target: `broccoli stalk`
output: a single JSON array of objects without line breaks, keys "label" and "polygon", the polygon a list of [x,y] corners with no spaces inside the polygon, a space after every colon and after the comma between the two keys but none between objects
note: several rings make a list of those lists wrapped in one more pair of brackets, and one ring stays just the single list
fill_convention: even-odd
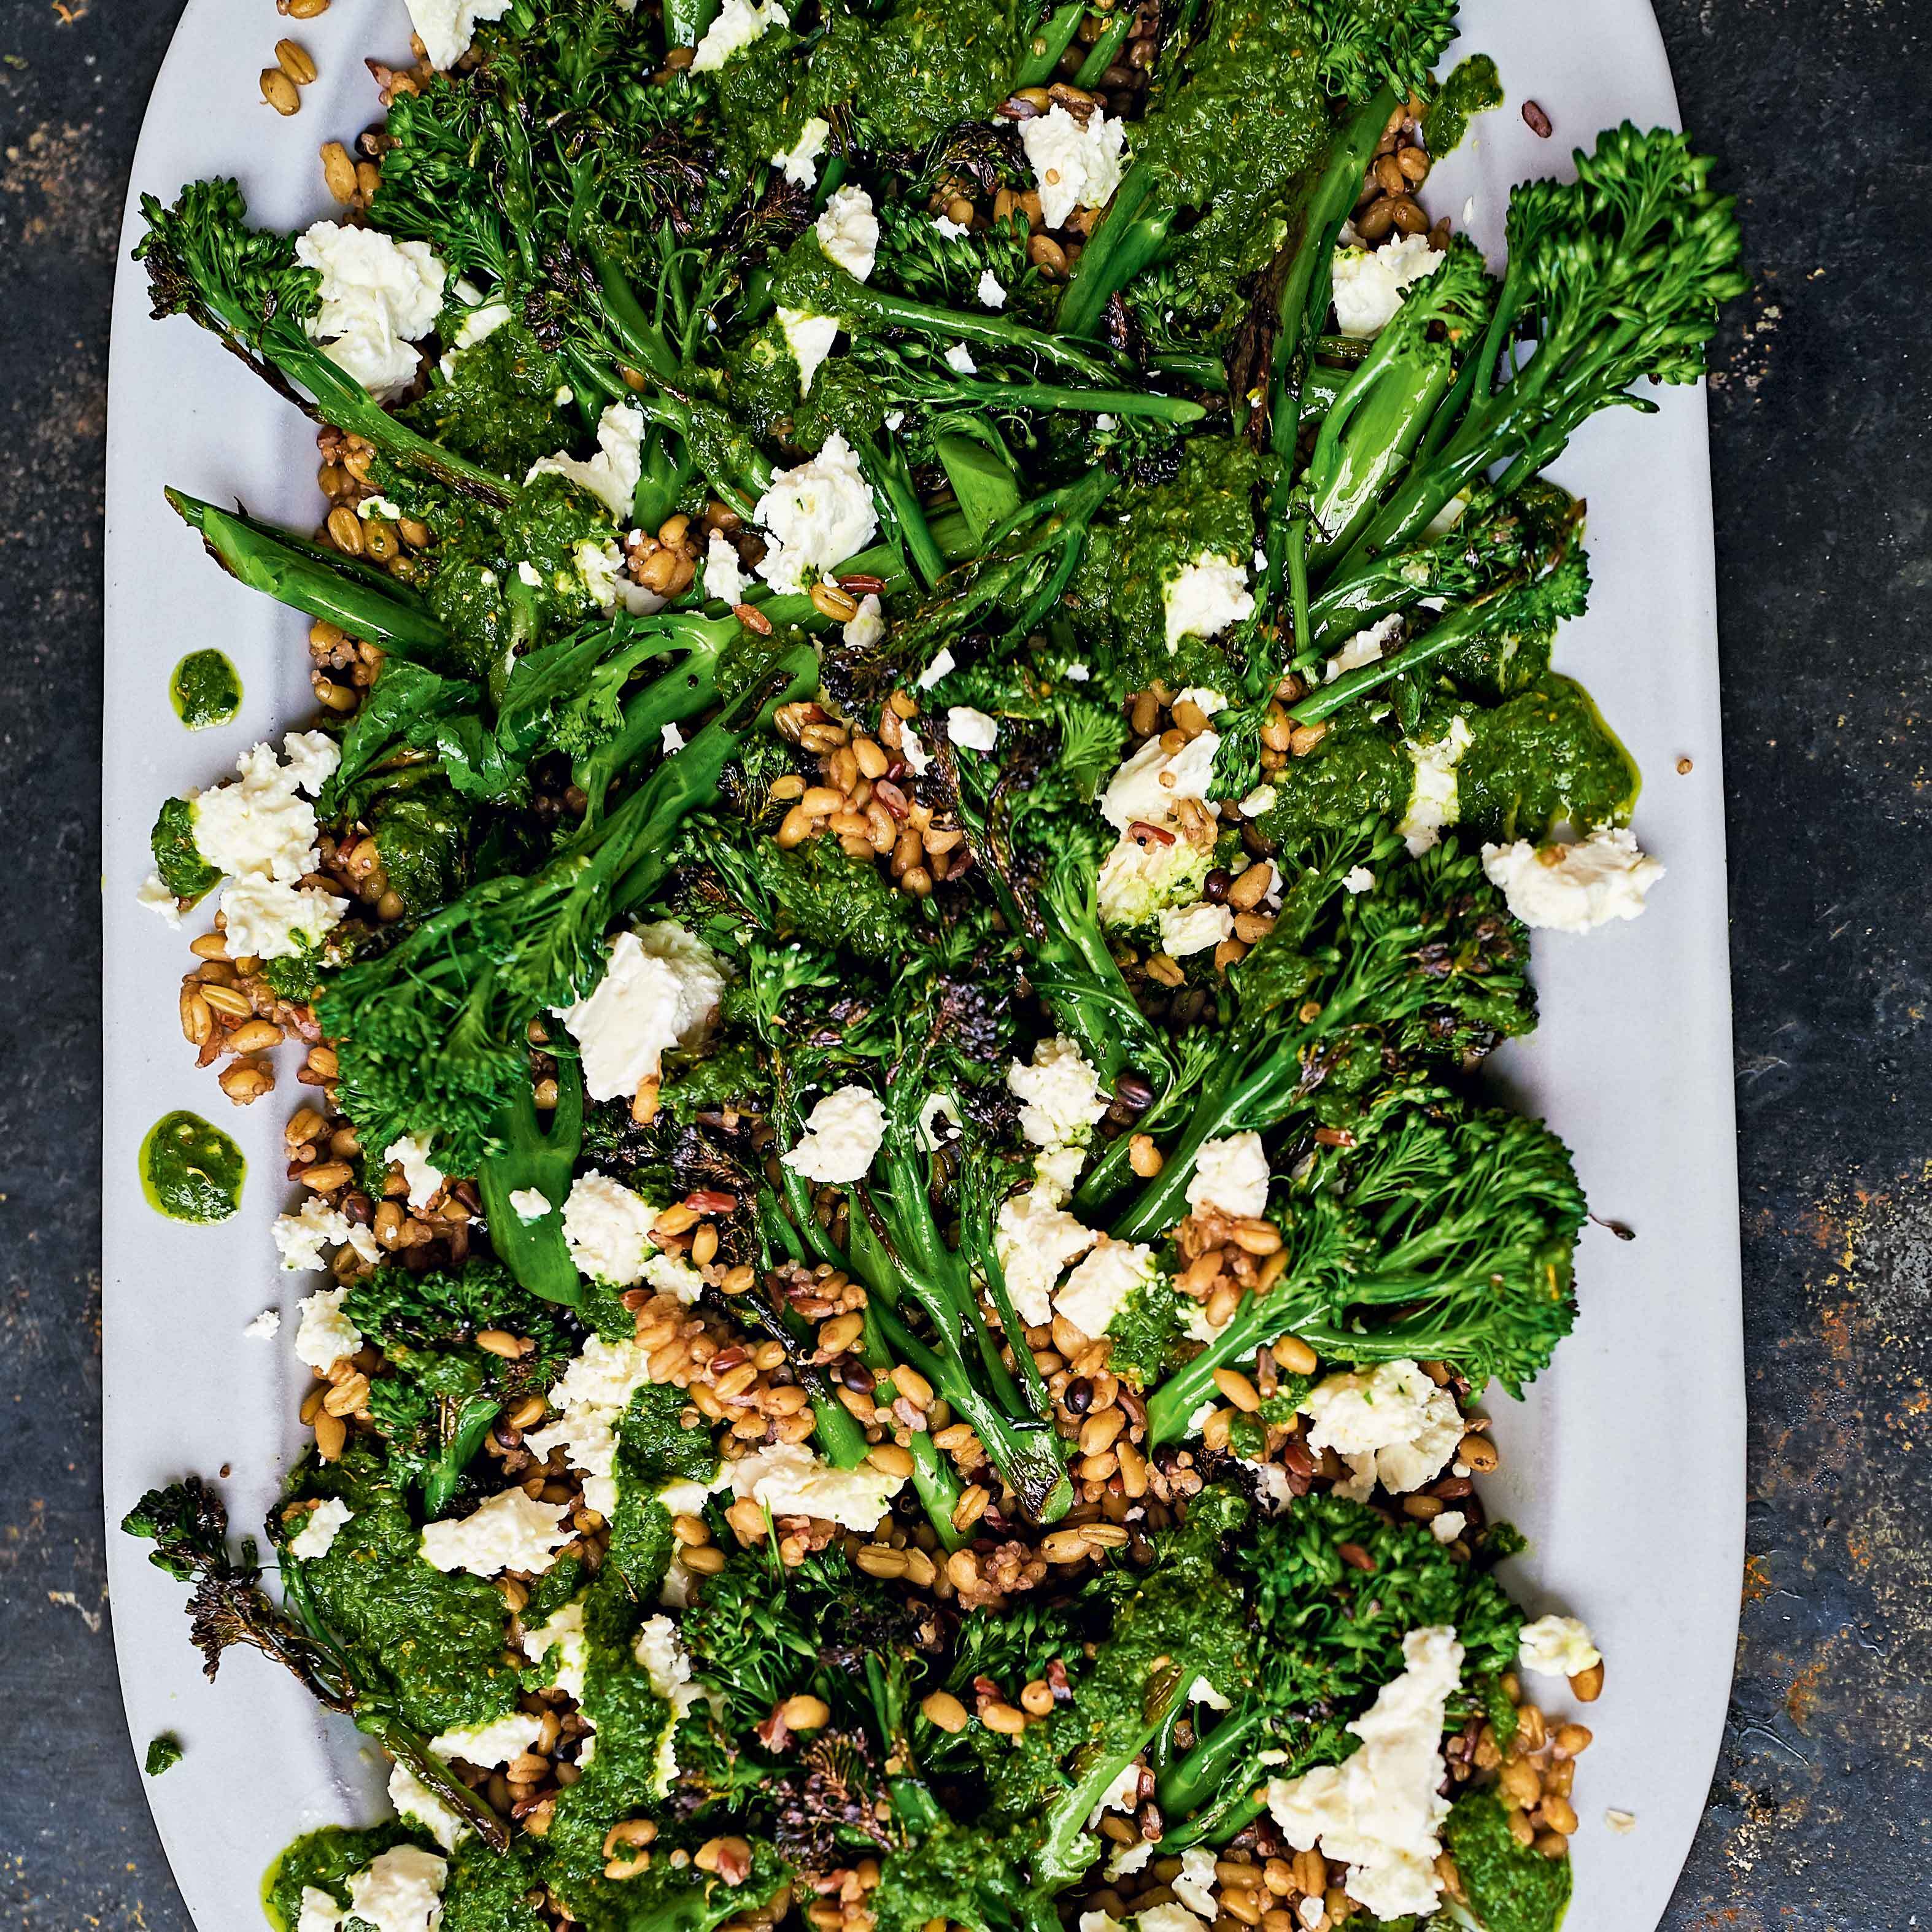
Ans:
[{"label": "broccoli stalk", "polygon": [[[568,1252],[562,1232],[562,1210],[582,1144],[584,1095],[580,1064],[574,1058],[559,1058],[558,1096],[546,1127],[540,1120],[529,1088],[520,1089],[494,1123],[490,1138],[499,1150],[484,1155],[476,1174],[488,1225],[491,1248],[523,1287],[544,1300],[577,1307],[583,1305],[586,1286]],[[526,1221],[512,1204],[514,1192],[536,1190],[550,1204],[547,1212]]]},{"label": "broccoli stalk", "polygon": [[214,1679],[224,1654],[237,1646],[255,1648],[290,1670],[323,1707],[346,1715],[499,1852],[508,1848],[510,1833],[502,1819],[430,1751],[422,1736],[401,1721],[386,1691],[357,1679],[347,1650],[322,1621],[296,1569],[284,1571],[284,1588],[298,1616],[275,1607],[264,1590],[254,1539],[243,1538],[238,1561],[229,1542],[227,1512],[219,1496],[196,1475],[144,1495],[122,1521],[124,1532],[154,1543],[149,1561],[167,1574],[193,1586],[188,1603],[194,1640],[204,1657],[206,1676]]}]

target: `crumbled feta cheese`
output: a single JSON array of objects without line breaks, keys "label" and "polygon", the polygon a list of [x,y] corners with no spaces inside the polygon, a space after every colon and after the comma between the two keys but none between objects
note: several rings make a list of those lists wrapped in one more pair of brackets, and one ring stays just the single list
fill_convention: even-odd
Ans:
[{"label": "crumbled feta cheese", "polygon": [[297,261],[318,272],[320,307],[304,326],[326,356],[380,400],[388,400],[416,379],[419,361],[412,343],[431,332],[441,311],[446,270],[428,244],[417,240],[399,242],[374,227],[344,227],[323,220],[296,238]]},{"label": "crumbled feta cheese", "polygon": [[1214,948],[1232,934],[1234,915],[1228,907],[1203,901],[1185,908],[1164,908],[1157,916],[1162,950],[1175,959]]},{"label": "crumbled feta cheese", "polygon": [[621,1414],[634,1393],[649,1381],[649,1353],[630,1339],[609,1342],[593,1334],[549,1393],[550,1403],[564,1412],[597,1408]]},{"label": "crumbled feta cheese", "polygon": [[351,1244],[364,1259],[374,1262],[380,1251],[371,1231],[349,1222],[345,1216],[316,1197],[306,1198],[298,1213],[279,1216],[271,1228],[285,1271],[316,1270],[325,1266],[322,1249]]},{"label": "crumbled feta cheese", "polygon": [[1217,1878],[1216,1857],[1212,1849],[1196,1845],[1184,1850],[1180,1857],[1181,1870],[1171,1882],[1171,1888],[1180,1905],[1210,1924],[1218,1914],[1218,1906],[1215,1894]]},{"label": "crumbled feta cheese", "polygon": [[1580,842],[1538,847],[1524,839],[1505,847],[1485,843],[1481,851],[1486,877],[1503,890],[1511,914],[1532,927],[1580,934],[1614,920],[1634,920],[1644,911],[1647,892],[1664,874],[1661,862],[1643,854],[1628,829],[1604,826]]},{"label": "crumbled feta cheese", "polygon": [[909,724],[902,728],[900,750],[908,770],[915,778],[923,775],[931,763],[930,756],[915,730]]},{"label": "crumbled feta cheese", "polygon": [[1404,620],[1400,613],[1393,614],[1369,628],[1352,634],[1328,660],[1324,671],[1324,682],[1333,682],[1347,672],[1382,660],[1387,647],[1401,637]]},{"label": "crumbled feta cheese", "polygon": [[1166,638],[1170,652],[1186,637],[1210,638],[1251,616],[1256,602],[1246,584],[1247,569],[1240,561],[1204,554],[1184,566],[1163,590]]},{"label": "crumbled feta cheese", "polygon": [[806,589],[808,574],[822,574],[862,550],[870,543],[878,527],[872,495],[855,454],[842,433],[834,430],[811,461],[777,473],[754,508],[754,521],[768,533],[771,543],[758,572],[775,590],[790,593]]},{"label": "crumbled feta cheese", "polygon": [[632,1097],[642,1082],[661,1073],[662,1054],[674,1048],[690,1050],[703,1042],[726,986],[722,963],[704,941],[674,921],[664,921],[620,933],[612,944],[606,974],[588,998],[559,1013],[581,1050],[586,1090],[593,1100]]},{"label": "crumbled feta cheese", "polygon": [[1376,883],[1376,875],[1369,868],[1359,865],[1352,868],[1344,877],[1342,882],[1344,890],[1353,896],[1373,890]]},{"label": "crumbled feta cheese", "polygon": [[1360,339],[1374,337],[1393,320],[1401,304],[1403,292],[1411,284],[1432,274],[1444,258],[1431,249],[1426,235],[1394,237],[1377,250],[1338,246],[1333,262],[1334,301],[1341,333]]},{"label": "crumbled feta cheese", "polygon": [[340,1310],[347,1288],[340,1287],[304,1297],[299,1304],[300,1318],[293,1349],[298,1359],[309,1366],[326,1372],[339,1360],[357,1352],[364,1344],[362,1333]]},{"label": "crumbled feta cheese", "polygon": [[1053,1188],[1036,1184],[1033,1188],[1004,1202],[998,1212],[994,1235],[995,1254],[1016,1313],[1028,1326],[1041,1326],[1051,1321],[1052,1292],[1064,1269],[1091,1248],[1099,1237],[1060,1207],[1060,1195]]},{"label": "crumbled feta cheese", "polygon": [[1471,494],[1466,490],[1449,500],[1424,527],[1422,534],[1424,539],[1432,541],[1445,535],[1458,526],[1470,506]]},{"label": "crumbled feta cheese", "polygon": [[1035,1146],[1050,1148],[1084,1143],[1112,1103],[1096,1072],[1070,1037],[1062,1035],[1036,1042],[1030,1063],[1010,1062],[1006,1076],[1006,1087],[1022,1103],[1018,1121],[1023,1134]]},{"label": "crumbled feta cheese", "polygon": [[1158,1273],[1153,1250],[1146,1245],[1104,1240],[1077,1264],[1054,1298],[1054,1310],[1091,1340],[1103,1336],[1116,1314],[1135,1290],[1155,1280]]},{"label": "crumbled feta cheese", "polygon": [[1438,1541],[1445,1544],[1453,1544],[1460,1537],[1467,1526],[1468,1518],[1466,1512],[1455,1510],[1444,1510],[1429,1520],[1429,1528]]},{"label": "crumbled feta cheese", "polygon": [[466,1517],[446,1519],[428,1524],[422,1532],[421,1547],[424,1560],[441,1571],[461,1570],[488,1578],[507,1569],[535,1575],[546,1572],[555,1562],[555,1551],[575,1534],[567,1522],[568,1506],[532,1499],[520,1489],[513,1489],[493,1496]]},{"label": "crumbled feta cheese", "polygon": [[881,614],[880,600],[876,593],[867,592],[862,599],[857,612],[842,626],[842,639],[848,646],[855,650],[868,650],[883,639],[886,628]]},{"label": "crumbled feta cheese", "polygon": [[272,1307],[263,1310],[244,1326],[242,1333],[247,1338],[264,1340],[272,1339],[279,1331],[281,1322],[280,1311]]},{"label": "crumbled feta cheese", "polygon": [[520,1221],[527,1224],[542,1220],[553,1211],[555,1204],[539,1189],[529,1188],[513,1190],[508,1197],[510,1207]]},{"label": "crumbled feta cheese", "polygon": [[316,1561],[327,1556],[340,1528],[351,1520],[352,1510],[338,1498],[329,1498],[320,1502],[308,1516],[301,1530],[290,1539],[287,1547],[292,1556],[304,1560]]},{"label": "crumbled feta cheese", "polygon": [[954,221],[942,212],[934,218],[934,227],[943,238],[951,239],[963,237],[970,232],[968,226]]},{"label": "crumbled feta cheese", "polygon": [[1077,1922],[1077,1932],[1127,1932],[1126,1924],[1102,1910],[1091,1910],[1082,1912]]},{"label": "crumbled feta cheese", "polygon": [[313,948],[340,923],[348,909],[349,901],[316,887],[296,888],[258,874],[232,878],[224,888],[220,903],[227,941],[233,955],[252,955],[264,959],[295,957]]},{"label": "crumbled feta cheese", "polygon": [[1064,674],[1070,681],[1083,684],[1089,681],[1091,675],[1090,667],[1085,662],[1071,662],[1066,666]]},{"label": "crumbled feta cheese", "polygon": [[868,279],[874,264],[880,228],[870,196],[863,188],[848,185],[836,189],[814,225],[820,251],[830,260],[862,283]]},{"label": "crumbled feta cheese", "polygon": [[1088,1820],[1088,1829],[1095,1829],[1107,1810],[1127,1812],[1136,1808],[1141,1767],[1137,1760],[1124,1766],[1112,1784],[1103,1792]]},{"label": "crumbled feta cheese", "polygon": [[182,922],[180,902],[160,878],[158,871],[151,871],[136,888],[136,898],[139,904],[158,914],[170,927],[178,929]]},{"label": "crumbled feta cheese", "polygon": [[968,706],[955,706],[950,708],[947,715],[948,730],[956,746],[988,753],[995,749],[998,728],[997,721],[982,711]]},{"label": "crumbled feta cheese", "polygon": [[990,268],[982,272],[975,291],[982,306],[996,310],[1004,307],[1008,291]]},{"label": "crumbled feta cheese", "polygon": [[1170,1901],[1150,1906],[1137,1913],[1135,1922],[1140,1932],[1208,1932],[1208,1924],[1180,1903]]},{"label": "crumbled feta cheese", "polygon": [[1144,842],[1125,832],[1104,859],[1096,878],[1096,908],[1103,924],[1113,927],[1139,926],[1153,920],[1166,908],[1193,904],[1198,900],[1214,857],[1212,835],[1197,838],[1178,832],[1170,844],[1150,838]]},{"label": "crumbled feta cheese", "polygon": [[782,1156],[783,1163],[809,1181],[827,1184],[845,1184],[864,1178],[884,1138],[886,1112],[876,1096],[860,1086],[848,1085],[820,1099],[806,1120],[804,1133],[797,1144]]},{"label": "crumbled feta cheese", "polygon": [[1320,1846],[1325,1856],[1347,1864],[1346,1893],[1383,1920],[1433,1911],[1441,1886],[1434,1865],[1441,1850],[1438,1834],[1450,1805],[1437,1791],[1445,1773],[1441,1748],[1446,1702],[1460,1681],[1463,1650],[1450,1628],[1430,1627],[1410,1631],[1403,1640],[1405,1671],[1381,1690],[1370,1709],[1346,1726],[1362,1742],[1342,1764],[1320,1766],[1298,1778],[1269,1780],[1268,1803],[1275,1822],[1297,1851]]},{"label": "crumbled feta cheese", "polygon": [[1172,754],[1165,752],[1159,737],[1150,738],[1119,766],[1098,802],[1102,817],[1118,831],[1124,832],[1136,821],[1165,826],[1180,800],[1204,800],[1212,781],[1215,758],[1221,740],[1211,729],[1186,742]]},{"label": "crumbled feta cheese", "polygon": [[1258,1502],[1265,1514],[1273,1516],[1286,1513],[1293,1504],[1294,1496],[1287,1470],[1280,1464],[1252,1462],[1240,1459],[1254,1480]]},{"label": "crumbled feta cheese", "polygon": [[1603,1657],[1586,1624],[1576,1618],[1551,1614],[1524,1625],[1520,1634],[1518,1660],[1522,1669],[1542,1676],[1570,1678],[1601,1664]]},{"label": "crumbled feta cheese", "polygon": [[1124,172],[1124,124],[1096,108],[1084,124],[1056,103],[1046,114],[1020,123],[1021,142],[1038,182],[1043,220],[1047,229],[1060,228],[1076,207],[1104,208],[1118,188]]},{"label": "crumbled feta cheese", "polygon": [[1221,1694],[1206,1677],[1196,1676],[1186,1693],[1186,1702],[1202,1706],[1212,1712],[1225,1712],[1232,1708],[1232,1700]]},{"label": "crumbled feta cheese", "polygon": [[260,876],[292,886],[319,863],[314,806],[298,793],[318,790],[340,759],[332,741],[324,739],[328,752],[319,751],[307,740],[322,735],[291,734],[284,742],[284,759],[267,742],[257,743],[237,758],[239,782],[189,795],[196,850],[207,863],[231,877]]},{"label": "crumbled feta cheese", "polygon": [[387,1787],[388,1798],[398,1816],[427,1831],[446,1851],[454,1852],[470,1828],[461,1816],[416,1777],[406,1765],[398,1762],[392,1766]]},{"label": "crumbled feta cheese", "polygon": [[1260,1133],[1251,1131],[1204,1142],[1196,1156],[1196,1170],[1187,1185],[1185,1198],[1193,1208],[1211,1208],[1234,1218],[1258,1219],[1266,1212],[1270,1178],[1268,1163]]},{"label": "crumbled feta cheese", "polygon": [[1116,1846],[1110,1854],[1104,1872],[1110,1881],[1138,1872],[1151,1859],[1155,1847],[1153,1841],[1142,1840],[1130,1846]]},{"label": "crumbled feta cheese", "polygon": [[1272,809],[1279,799],[1278,788],[1271,784],[1264,783],[1256,787],[1239,801],[1238,809],[1243,817],[1252,818],[1260,817]]},{"label": "crumbled feta cheese", "polygon": [[831,131],[830,122],[815,115],[806,119],[794,144],[788,151],[773,154],[770,158],[772,165],[780,169],[789,182],[808,188],[815,186],[818,170],[818,158],[825,148]]},{"label": "crumbled feta cheese", "polygon": [[780,305],[776,312],[788,347],[799,369],[800,395],[808,394],[817,370],[831,353],[841,324],[836,318],[820,316],[812,311]]},{"label": "crumbled feta cheese", "polygon": [[556,1610],[542,1625],[523,1630],[520,1641],[524,1655],[533,1663],[542,1664],[554,1656],[549,1683],[580,1702],[584,1693],[589,1662],[589,1643],[584,1626],[584,1606],[575,1600]]},{"label": "crumbled feta cheese", "polygon": [[714,71],[722,67],[730,57],[758,40],[772,28],[788,28],[790,15],[778,0],[760,4],[758,0],[725,0],[719,14],[700,39],[689,70],[694,73]]},{"label": "crumbled feta cheese", "polygon": [[314,1886],[305,1886],[302,1889],[300,1910],[295,1932],[339,1932],[345,1910],[329,1894]]},{"label": "crumbled feta cheese", "polygon": [[493,301],[472,308],[460,323],[451,345],[453,351],[461,351],[479,344],[513,319],[510,304],[500,301]]},{"label": "crumbled feta cheese", "polygon": [[410,1134],[400,1138],[390,1144],[382,1156],[386,1163],[400,1168],[406,1186],[409,1205],[419,1210],[427,1207],[444,1184],[446,1177],[430,1161],[429,1140]]},{"label": "crumbled feta cheese", "polygon": [[1057,1200],[1064,1202],[1075,1191],[1087,1158],[1088,1148],[1083,1144],[1076,1143],[1058,1148],[1042,1149],[1036,1154],[1033,1165],[1036,1184],[1044,1188]]},{"label": "crumbled feta cheese", "polygon": [[547,1457],[554,1449],[562,1448],[568,1466],[580,1474],[584,1504],[608,1519],[616,1516],[619,1498],[615,1472],[620,1410],[604,1408],[572,1408],[554,1424],[527,1435],[524,1440],[538,1457]]},{"label": "crumbled feta cheese", "polygon": [[531,1748],[542,1730],[542,1718],[515,1710],[478,1726],[447,1730],[429,1740],[429,1749],[443,1760],[458,1760],[487,1770],[507,1766],[514,1758]]},{"label": "crumbled feta cheese", "polygon": [[664,756],[670,757],[685,748],[687,742],[678,726],[674,723],[668,722],[661,728],[660,736],[661,748]]},{"label": "crumbled feta cheese", "polygon": [[874,1529],[904,1480],[867,1465],[842,1470],[820,1461],[802,1444],[778,1443],[763,1447],[728,1466],[732,1492],[740,1499],[748,1498],[764,1506],[774,1519],[794,1514],[816,1516],[862,1534]]},{"label": "crumbled feta cheese", "polygon": [[375,518],[381,518],[393,522],[400,520],[404,513],[392,500],[377,495],[363,499],[355,506],[358,517],[365,521]]},{"label": "crumbled feta cheese", "polygon": [[742,600],[748,583],[736,549],[722,532],[714,530],[709,537],[703,574],[705,596],[734,606]]},{"label": "crumbled feta cheese", "polygon": [[526,472],[526,484],[544,475],[555,474],[579,485],[604,506],[614,519],[621,521],[629,516],[641,469],[641,444],[645,425],[642,411],[627,402],[610,404],[602,412],[597,429],[598,454],[589,460],[578,460],[562,452],[540,459]]},{"label": "crumbled feta cheese", "polygon": [[[586,538],[574,544],[572,553],[575,583],[566,578],[559,578],[560,594],[568,596],[578,590],[588,602],[604,611],[614,608],[619,597],[620,584],[626,585],[625,601],[628,608],[628,580],[622,578],[625,558],[614,542]],[[658,608],[662,600],[656,600],[650,608]],[[654,593],[644,592],[644,597],[654,597]]]},{"label": "crumbled feta cheese", "polygon": [[542,575],[531,562],[526,560],[519,562],[515,568],[518,580],[528,588],[535,589],[540,587],[542,581]]},{"label": "crumbled feta cheese", "polygon": [[448,1868],[445,1858],[411,1845],[402,1845],[382,1853],[364,1870],[349,1879],[351,1916],[365,1922],[372,1932],[434,1932],[441,1917],[441,1897]]},{"label": "crumbled feta cheese", "polygon": [[1460,810],[1456,768],[1474,738],[1462,716],[1457,715],[1440,737],[1426,746],[1412,740],[1404,741],[1412,764],[1412,789],[1404,814],[1396,829],[1403,835],[1410,855],[1418,856],[1439,844],[1442,830],[1457,822]]},{"label": "crumbled feta cheese", "polygon": [[681,1718],[704,1694],[693,1680],[691,1661],[680,1640],[676,1622],[669,1616],[656,1616],[644,1620],[632,1644],[634,1658],[645,1671],[654,1694],[670,1704]]},{"label": "crumbled feta cheese", "polygon": [[943,646],[916,680],[921,689],[931,689],[956,668],[956,662],[949,647]]},{"label": "crumbled feta cheese", "polygon": [[977,374],[977,364],[964,344],[958,342],[946,350],[944,360],[957,374]]},{"label": "crumbled feta cheese", "polygon": [[1306,1439],[1311,1451],[1332,1447],[1349,1466],[1351,1480],[1336,1486],[1336,1493],[1357,1502],[1365,1501],[1378,1480],[1392,1495],[1412,1492],[1433,1479],[1450,1461],[1466,1428],[1454,1395],[1435,1384],[1416,1363],[1404,1359],[1381,1364],[1368,1370],[1333,1374],[1309,1390],[1300,1406],[1310,1419]]},{"label": "crumbled feta cheese", "polygon": [[454,66],[470,47],[476,22],[498,21],[508,12],[511,0],[405,0],[411,23],[433,67],[445,70]]},{"label": "crumbled feta cheese", "polygon": [[661,1210],[632,1190],[602,1174],[588,1172],[574,1180],[563,1208],[563,1232],[572,1261],[582,1275],[621,1289],[643,1280],[646,1262],[654,1246],[650,1232]]}]

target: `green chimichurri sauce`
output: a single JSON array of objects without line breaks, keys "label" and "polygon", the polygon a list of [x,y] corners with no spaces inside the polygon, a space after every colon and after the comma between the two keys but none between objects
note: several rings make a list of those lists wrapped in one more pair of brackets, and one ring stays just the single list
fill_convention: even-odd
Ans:
[{"label": "green chimichurri sauce", "polygon": [[183,1110],[166,1114],[149,1132],[141,1144],[140,1162],[143,1192],[155,1210],[170,1219],[206,1225],[227,1219],[236,1212],[240,1203],[246,1162],[235,1142],[200,1116]]},{"label": "green chimichurri sauce", "polygon": [[177,716],[189,730],[200,730],[227,722],[237,714],[243,694],[241,680],[232,662],[220,651],[211,648],[195,651],[182,658],[176,665],[170,680],[170,698]]},{"label": "green chimichurri sauce", "polygon": [[1424,115],[1424,143],[1431,158],[1439,160],[1459,145],[1466,135],[1469,119],[1502,105],[1504,98],[1495,62],[1486,55],[1475,55],[1459,63],[1442,85]]}]

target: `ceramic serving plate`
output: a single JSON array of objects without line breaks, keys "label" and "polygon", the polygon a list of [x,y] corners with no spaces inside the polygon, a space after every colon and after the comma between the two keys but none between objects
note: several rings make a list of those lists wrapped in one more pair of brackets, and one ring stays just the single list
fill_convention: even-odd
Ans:
[{"label": "ceramic serving plate", "polygon": [[[1586,427],[1555,473],[1588,501],[1593,606],[1559,643],[1558,665],[1582,676],[1648,776],[1636,829],[1669,869],[1644,918],[1581,938],[1538,935],[1541,1030],[1498,1057],[1496,1078],[1514,1104],[1546,1117],[1572,1145],[1595,1214],[1635,1236],[1589,1227],[1578,1261],[1582,1322],[1526,1402],[1493,1404],[1504,1465],[1485,1492],[1531,1539],[1514,1580],[1531,1608],[1582,1615],[1607,1654],[1608,1688],[1588,1716],[1597,1741],[1578,1772],[1575,1924],[1583,1932],[1652,1932],[1664,1910],[1705,1799],[1730,1682],[1742,1551],[1744,1412],[1712,544],[1703,394],[1669,390],[1654,417],[1618,411]],[[268,1227],[288,1200],[280,1156],[282,1124],[299,1101],[291,1063],[275,1095],[235,1111],[183,1045],[176,1007],[185,940],[135,902],[158,802],[221,776],[244,748],[310,712],[304,620],[226,580],[164,504],[163,482],[301,528],[317,516],[311,427],[187,321],[150,321],[142,271],[124,262],[116,296],[108,438],[104,890],[105,895],[104,1503],[112,1525],[146,1486],[190,1470],[220,1472],[237,1526],[258,1525],[300,1440],[295,1412],[305,1376],[286,1346],[243,1332],[264,1307],[292,1308],[316,1278],[279,1274]],[[180,1588],[110,1530],[110,1574],[121,1676],[134,1742],[176,1732],[185,1758],[147,1790],[182,1892],[204,1932],[238,1932],[256,1922],[263,1870],[288,1839],[319,1823],[382,1815],[382,1771],[352,1728],[322,1716],[284,1672],[238,1654],[211,1688],[188,1642]],[[351,137],[378,113],[363,56],[406,58],[408,26],[399,0],[340,0],[299,31],[321,70],[296,118],[278,118],[257,90],[279,24],[268,10],[190,0],[155,88],[134,167],[123,254],[139,236],[138,196],[216,172],[238,176],[259,221],[290,226],[330,212],[316,155],[325,139]],[[1430,202],[1498,251],[1508,184],[1567,167],[1571,148],[1616,121],[1676,122],[1666,56],[1646,0],[1464,0],[1466,43],[1497,58],[1510,100],[1430,182]],[[234,1134],[250,1162],[241,1211],[212,1228],[164,1220],[142,1198],[136,1150],[154,1120],[184,1106]],[[180,656],[218,645],[240,669],[246,698],[232,724],[190,734],[172,712],[166,683]],[[1533,99],[1555,128],[1539,140],[1518,110]]]}]

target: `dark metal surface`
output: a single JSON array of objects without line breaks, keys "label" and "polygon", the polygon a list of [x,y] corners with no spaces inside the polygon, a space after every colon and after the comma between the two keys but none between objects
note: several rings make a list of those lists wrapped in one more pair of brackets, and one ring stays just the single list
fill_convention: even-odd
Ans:
[{"label": "dark metal surface", "polygon": [[[1725,690],[1751,1431],[1750,1554],[1732,1720],[1702,1830],[1666,1924],[1671,1932],[1894,1932],[1932,1913],[1932,1469],[1927,1282],[1932,1263],[1932,909],[1922,719],[1932,707],[1932,549],[1924,149],[1916,97],[1932,17],[1929,0],[1658,0],[1688,120],[1738,191],[1757,292],[1730,318],[1716,358],[1712,404]],[[14,824],[12,992],[0,1016],[0,1702],[13,1740],[0,1790],[0,1918],[26,1932],[188,1932],[128,1748],[112,1667],[98,1492],[98,955],[100,548],[107,313],[121,199],[142,111],[179,0],[0,0],[0,787]],[[1644,1481],[1700,1481],[1657,1442],[1624,1446]],[[274,38],[270,0],[232,0],[238,28]]]}]

